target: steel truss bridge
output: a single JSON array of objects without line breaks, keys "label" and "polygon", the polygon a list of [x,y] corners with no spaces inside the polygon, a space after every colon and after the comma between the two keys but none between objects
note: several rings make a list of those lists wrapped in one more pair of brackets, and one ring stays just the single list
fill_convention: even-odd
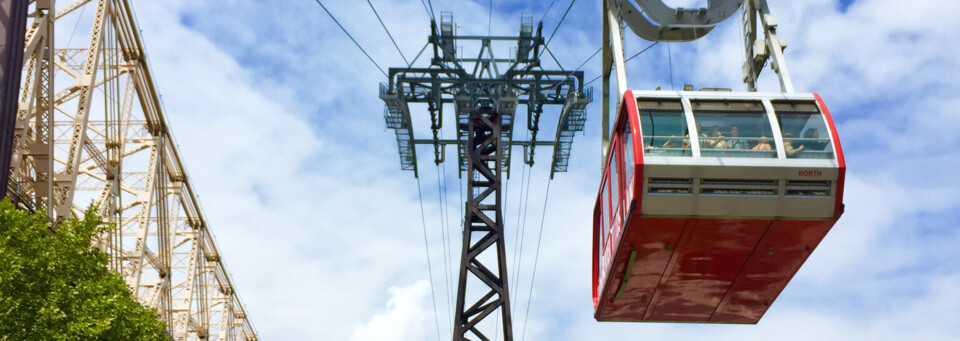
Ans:
[{"label": "steel truss bridge", "polygon": [[[2,84],[0,88],[3,136],[14,138],[0,142],[0,152],[9,154],[9,173],[4,175],[7,196],[20,208],[32,211],[45,210],[53,224],[65,218],[81,216],[91,202],[98,205],[98,215],[113,228],[93,241],[93,245],[109,255],[109,268],[122,274],[135,297],[146,306],[155,308],[173,340],[258,340],[257,334],[237,293],[197,199],[176,144],[170,132],[147,59],[138,24],[130,0],[12,0],[0,5],[4,20],[1,35]],[[53,35],[60,22],[69,27],[89,24],[90,35],[84,39],[78,34],[71,47],[67,38]]]}]

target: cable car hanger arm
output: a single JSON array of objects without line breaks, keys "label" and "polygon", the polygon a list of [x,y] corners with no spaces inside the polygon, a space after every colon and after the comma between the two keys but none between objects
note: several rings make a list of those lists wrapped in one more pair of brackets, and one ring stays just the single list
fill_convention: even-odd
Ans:
[{"label": "cable car hanger arm", "polygon": [[607,0],[609,7],[617,8],[623,21],[630,27],[633,32],[642,38],[651,41],[690,41],[698,39],[710,32],[716,25],[728,18],[741,6],[744,0],[709,0],[707,8],[692,9],[672,8],[664,4],[662,0]]}]

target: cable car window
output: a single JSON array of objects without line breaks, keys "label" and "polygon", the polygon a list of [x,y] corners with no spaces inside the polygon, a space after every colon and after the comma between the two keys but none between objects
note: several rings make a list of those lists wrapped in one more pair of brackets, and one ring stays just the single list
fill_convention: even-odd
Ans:
[{"label": "cable car window", "polygon": [[[621,200],[619,194],[620,185],[620,181],[618,169],[619,162],[619,153],[618,155],[619,148],[611,149],[612,156],[612,160],[609,166],[610,170],[611,197],[611,208],[613,212],[618,214],[617,208]],[[615,219],[611,219],[611,221],[615,221]]]},{"label": "cable car window", "polygon": [[658,156],[677,156],[688,157],[692,156],[686,120],[682,106],[679,100],[664,101],[648,100],[638,100],[638,104],[644,150],[645,155]]},{"label": "cable car window", "polygon": [[834,159],[833,149],[826,124],[815,103],[811,102],[794,102],[778,101],[772,103],[776,112],[783,137],[785,153],[788,158],[827,159]]},{"label": "cable car window", "polygon": [[606,181],[603,186],[601,191],[602,203],[602,214],[601,221],[603,224],[601,229],[604,236],[607,236],[610,229],[610,224],[606,223],[611,222],[610,215],[610,198],[608,190],[607,185],[610,181]]},{"label": "cable car window", "polygon": [[[596,210],[595,212],[597,221],[599,228],[596,229],[598,236],[598,243],[597,247],[598,259],[599,262],[602,266],[603,262],[603,251],[606,244],[605,236],[604,219],[599,215],[602,215],[601,210]],[[601,265],[601,273],[603,272]]]},{"label": "cable car window", "polygon": [[777,153],[770,124],[763,106],[761,102],[747,101],[734,102],[726,101],[692,101],[694,117],[701,146],[701,156],[708,157],[772,158],[776,158]]},{"label": "cable car window", "polygon": [[632,136],[629,122],[627,122],[622,130],[622,134],[624,143],[623,145],[624,161],[624,186],[629,185],[631,179],[634,173],[634,165],[635,161],[632,140]]}]

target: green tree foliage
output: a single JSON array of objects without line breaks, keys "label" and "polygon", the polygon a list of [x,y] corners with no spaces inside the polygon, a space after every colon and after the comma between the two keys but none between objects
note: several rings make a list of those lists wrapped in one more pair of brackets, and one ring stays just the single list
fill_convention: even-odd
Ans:
[{"label": "green tree foliage", "polygon": [[107,270],[107,254],[91,248],[92,237],[103,231],[99,219],[92,210],[88,210],[83,220],[65,219],[53,233],[42,213],[32,214],[17,209],[5,198],[0,204],[0,340],[165,340],[164,324],[156,318],[156,312],[144,307],[131,295],[121,275]]}]

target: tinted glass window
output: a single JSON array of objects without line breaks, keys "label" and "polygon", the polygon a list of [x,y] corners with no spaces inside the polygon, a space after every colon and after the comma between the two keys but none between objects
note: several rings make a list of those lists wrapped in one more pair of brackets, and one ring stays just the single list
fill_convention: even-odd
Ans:
[{"label": "tinted glass window", "polygon": [[624,185],[626,186],[629,182],[633,175],[635,161],[634,157],[634,153],[632,139],[631,129],[629,124],[625,124],[622,133],[624,144],[623,143],[624,166]]},{"label": "tinted glass window", "polygon": [[612,208],[616,213],[616,209],[621,201],[619,195],[620,181],[618,169],[619,167],[619,156],[618,151],[620,149],[616,148],[611,151],[613,155],[611,164],[609,165],[611,177],[610,176],[611,190],[611,200]]},{"label": "tinted glass window", "polygon": [[608,181],[604,183],[601,191],[602,201],[602,221],[605,222],[602,226],[603,235],[605,236],[609,233],[610,211],[610,205],[609,194],[607,186]]},{"label": "tinted glass window", "polygon": [[695,121],[701,149],[701,156],[708,157],[772,158],[776,158],[777,153],[770,124],[761,102],[741,102],[697,101],[692,103]]},{"label": "tinted glass window", "polygon": [[689,139],[686,119],[680,101],[670,102],[665,102],[642,100],[638,100],[638,104],[641,129],[643,140],[644,155],[657,156],[692,156]]},{"label": "tinted glass window", "polygon": [[[596,211],[596,215],[598,215],[597,219],[597,223],[599,227],[597,230],[598,235],[598,242],[599,244],[597,248],[598,256],[598,260],[602,266],[603,262],[603,251],[606,244],[605,236],[604,219],[599,215],[602,215],[601,210]],[[601,265],[601,269],[603,268]]]},{"label": "tinted glass window", "polygon": [[832,145],[825,121],[816,105],[811,102],[774,102],[774,108],[776,112],[784,142],[785,155],[789,158],[833,159],[834,157]]}]

